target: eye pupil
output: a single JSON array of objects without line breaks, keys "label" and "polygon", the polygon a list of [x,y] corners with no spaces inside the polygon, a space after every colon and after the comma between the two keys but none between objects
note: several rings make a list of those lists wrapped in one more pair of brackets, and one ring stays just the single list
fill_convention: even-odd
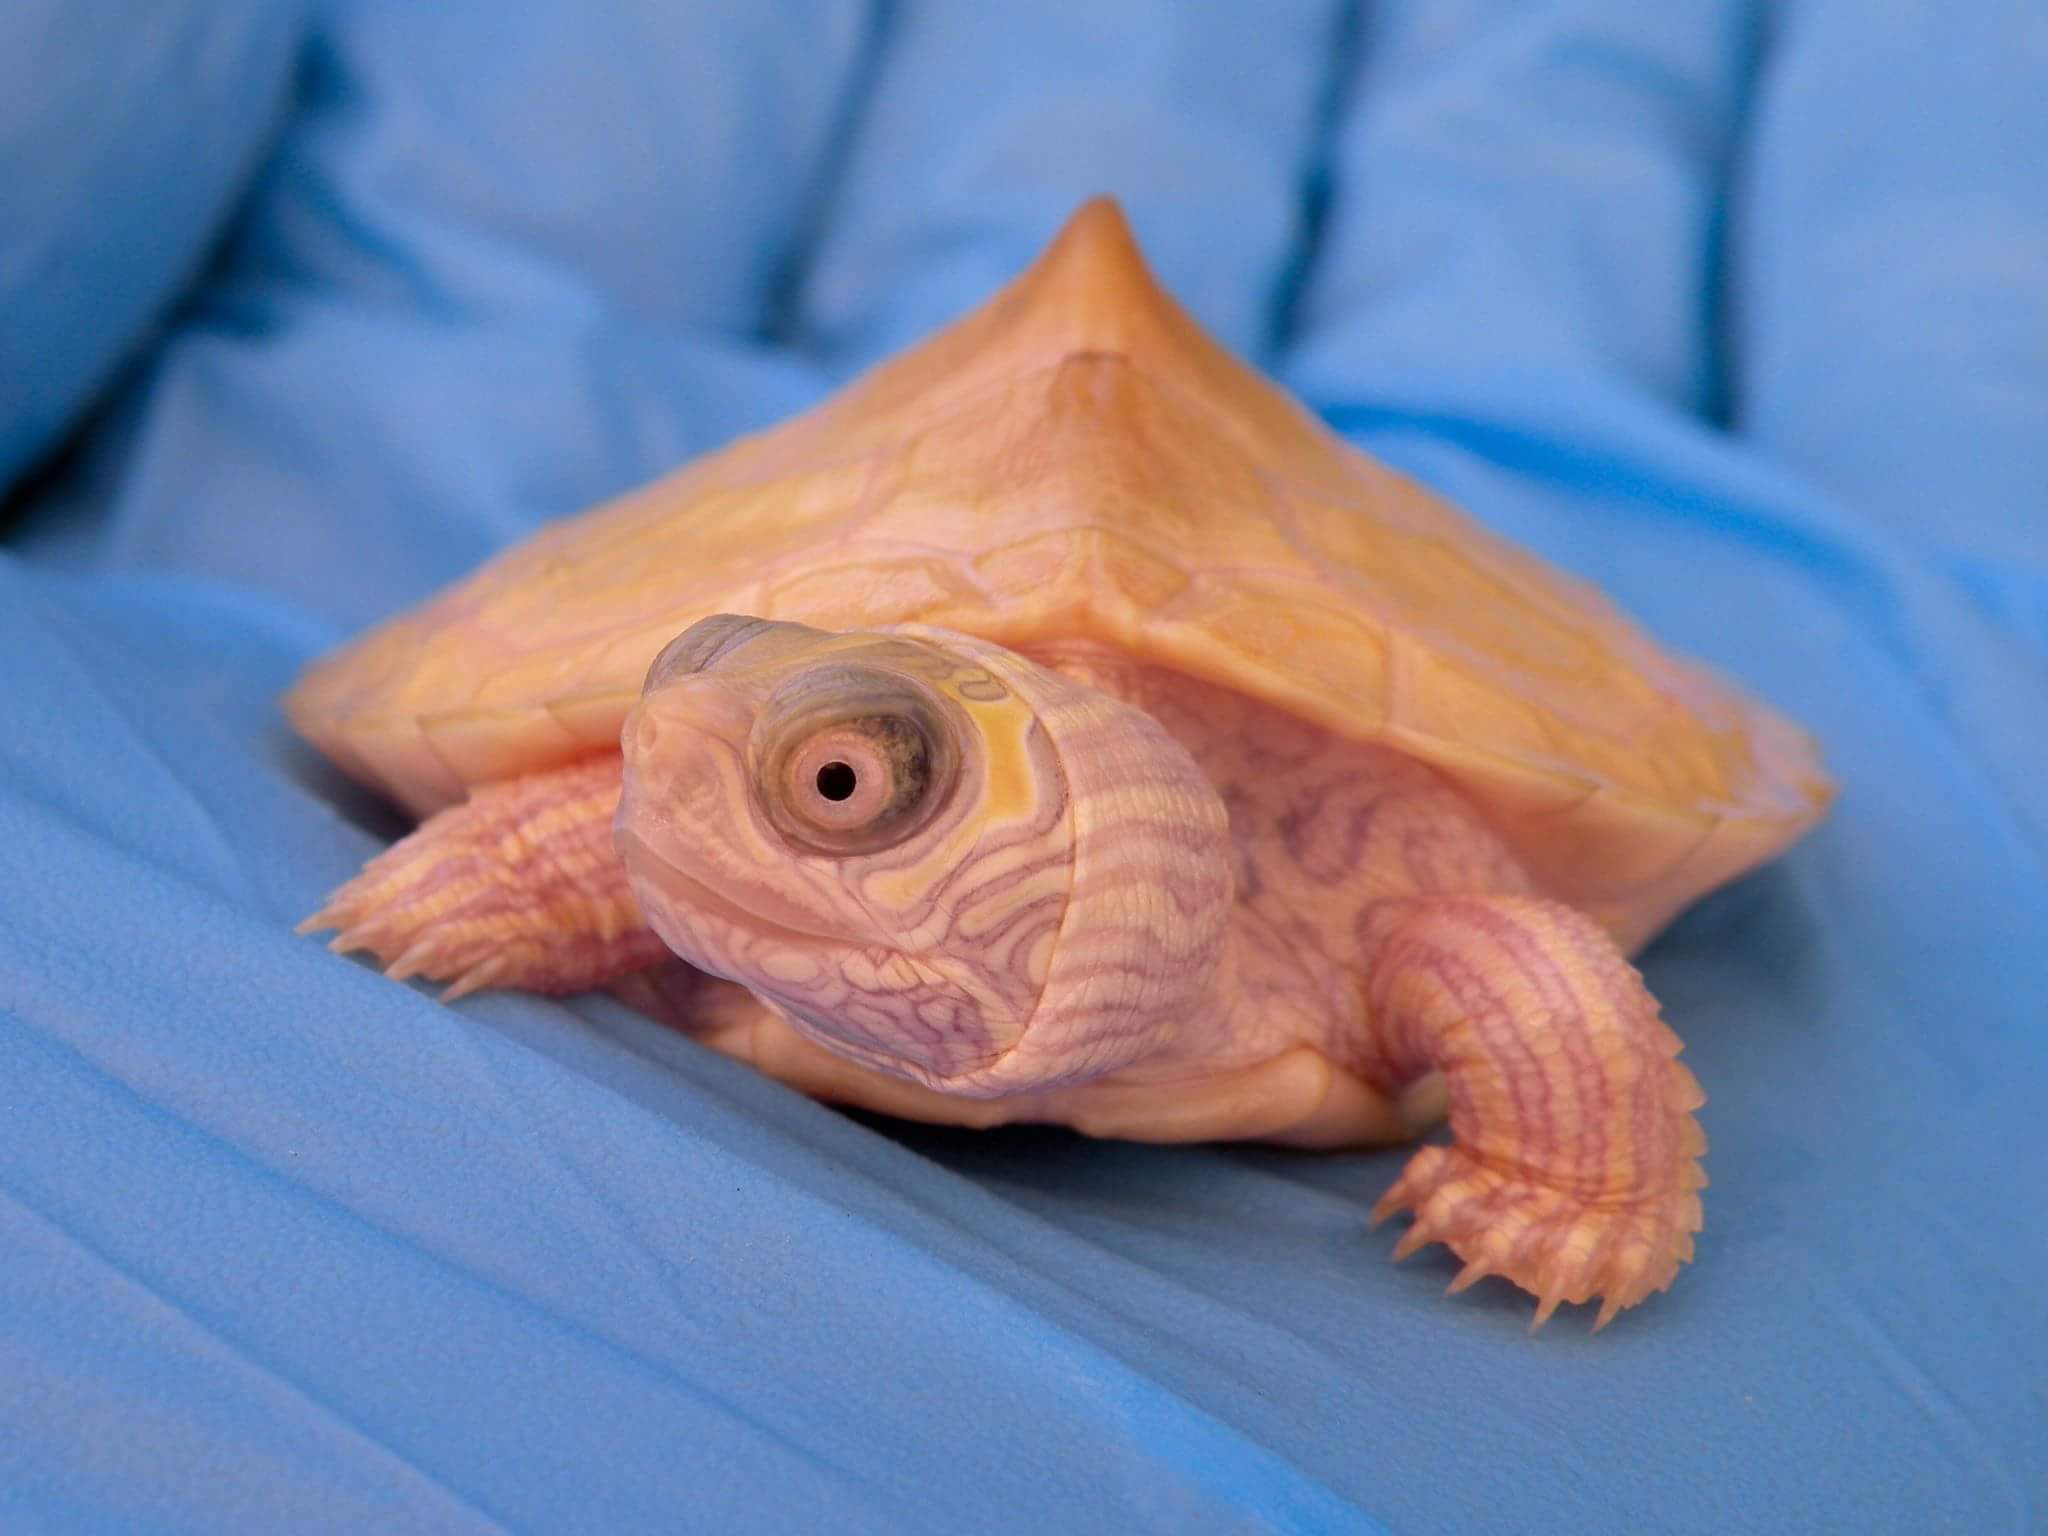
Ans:
[{"label": "eye pupil", "polygon": [[817,791],[825,800],[842,803],[853,795],[857,787],[858,779],[854,769],[844,761],[831,761],[820,766],[815,777]]}]

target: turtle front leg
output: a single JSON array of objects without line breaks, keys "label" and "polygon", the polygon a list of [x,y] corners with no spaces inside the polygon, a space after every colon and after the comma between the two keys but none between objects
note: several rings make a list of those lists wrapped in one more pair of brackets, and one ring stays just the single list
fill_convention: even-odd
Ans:
[{"label": "turtle front leg", "polygon": [[1536,1328],[1562,1303],[1604,1298],[1595,1330],[1622,1309],[1669,1285],[1701,1225],[1704,1137],[1692,1113],[1705,1099],[1641,979],[1600,926],[1569,906],[1530,896],[1444,896],[1386,903],[1377,913],[1366,981],[1375,1075],[1397,1084],[1440,1070],[1448,1086],[1452,1146],[1420,1149],[1373,1211],[1375,1223],[1404,1208],[1416,1214],[1393,1257],[1441,1240],[1465,1261],[1451,1292],[1496,1272],[1539,1297]]},{"label": "turtle front leg", "polygon": [[329,946],[339,952],[369,951],[395,980],[416,976],[450,983],[444,996],[451,999],[492,986],[560,995],[590,989],[670,957],[641,916],[612,843],[611,830],[622,787],[621,758],[610,754],[480,787],[463,803],[439,812],[365,866],[300,931],[341,930]]}]

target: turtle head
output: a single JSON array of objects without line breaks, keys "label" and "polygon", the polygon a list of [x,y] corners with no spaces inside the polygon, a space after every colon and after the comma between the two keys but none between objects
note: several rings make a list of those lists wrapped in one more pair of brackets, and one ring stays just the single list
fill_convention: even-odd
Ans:
[{"label": "turtle head", "polygon": [[869,1067],[962,1095],[991,1096],[1097,1077],[1159,1049],[1207,996],[1231,900],[1224,809],[1199,768],[1151,717],[982,640],[913,626],[845,634],[722,614],[693,625],[658,656],[622,733],[626,781],[614,835],[639,906],[664,943],[692,965],[747,986],[812,1041]]}]

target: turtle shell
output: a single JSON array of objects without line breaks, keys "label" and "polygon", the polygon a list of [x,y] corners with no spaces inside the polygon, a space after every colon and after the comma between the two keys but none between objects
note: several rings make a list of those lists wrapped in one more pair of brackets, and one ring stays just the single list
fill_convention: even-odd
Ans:
[{"label": "turtle shell", "polygon": [[809,412],[704,457],[644,488],[549,526],[430,600],[313,664],[285,700],[294,726],[348,772],[423,815],[460,799],[468,787],[613,747],[652,658],[680,631],[706,614],[733,612],[841,629],[920,621],[1014,645],[1087,639],[1281,706],[1343,738],[1389,745],[1432,765],[1464,789],[1549,892],[1590,912],[1632,950],[1695,897],[1780,851],[1820,816],[1831,793],[1811,744],[1792,724],[1653,642],[1595,591],[1486,531],[1438,497],[1343,442],[1286,394],[1216,344],[1151,278],[1115,205],[1084,206],[1032,267],[977,311],[861,377]]}]

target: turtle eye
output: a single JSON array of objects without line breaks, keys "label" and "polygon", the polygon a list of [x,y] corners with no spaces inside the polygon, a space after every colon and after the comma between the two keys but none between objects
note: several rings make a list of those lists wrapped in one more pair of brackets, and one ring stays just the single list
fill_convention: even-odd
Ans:
[{"label": "turtle eye", "polygon": [[872,716],[827,726],[801,743],[787,756],[782,787],[786,802],[800,819],[830,836],[877,830],[913,815],[931,787],[932,747],[914,721],[898,716]]},{"label": "turtle eye", "polygon": [[834,668],[840,687],[812,676],[790,697],[772,702],[764,712],[769,735],[757,760],[757,780],[771,821],[787,839],[816,852],[847,854],[878,851],[901,842],[924,825],[950,788],[954,759],[950,723],[911,680],[846,674],[852,669]]}]

